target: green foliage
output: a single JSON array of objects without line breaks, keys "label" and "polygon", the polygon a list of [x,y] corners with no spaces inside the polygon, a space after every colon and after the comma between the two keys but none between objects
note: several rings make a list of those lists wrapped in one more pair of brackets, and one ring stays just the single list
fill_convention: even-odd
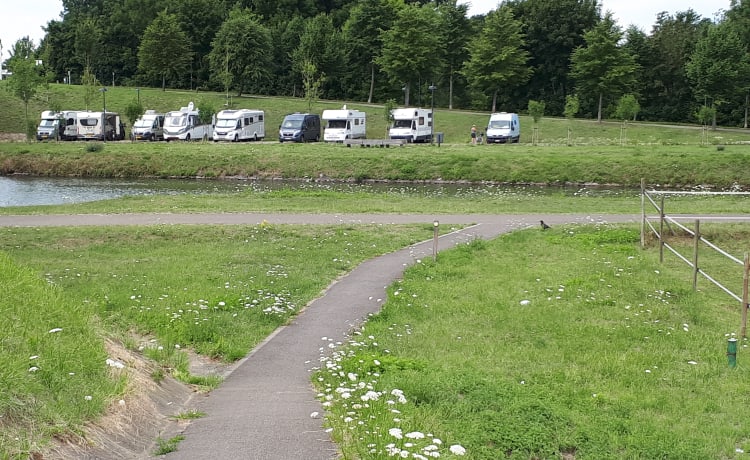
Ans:
[{"label": "green foliage", "polygon": [[91,153],[96,153],[100,152],[104,150],[104,143],[98,142],[87,142],[85,145],[85,151]]},{"label": "green foliage", "polygon": [[703,105],[694,115],[698,122],[705,126],[710,124],[715,118],[716,114],[716,107],[710,107]]},{"label": "green foliage", "polygon": [[159,456],[168,454],[169,453],[177,451],[178,443],[186,438],[182,435],[178,435],[167,440],[161,438],[157,438],[157,447],[153,455]]},{"label": "green foliage", "polygon": [[8,61],[8,68],[13,74],[7,81],[7,89],[24,103],[25,113],[25,120],[28,120],[28,104],[36,94],[39,86],[43,83],[43,78],[38,72],[33,54],[33,44],[21,40],[16,43],[15,48],[16,52]]},{"label": "green foliage", "polygon": [[573,119],[580,110],[580,102],[577,94],[570,94],[566,96],[564,112],[564,117],[570,120]]},{"label": "green foliage", "polygon": [[393,122],[393,110],[398,106],[395,99],[390,99],[384,104],[383,111],[383,117],[385,124],[385,135],[384,139],[388,137],[388,132],[390,127]]},{"label": "green foliage", "polygon": [[[334,88],[340,81],[345,67],[344,60],[344,50],[341,41],[341,34],[334,26],[330,16],[321,14],[305,22],[297,47],[293,51],[291,56],[296,72],[303,76],[303,85],[309,76],[311,63],[314,67],[314,80],[318,80],[318,86],[316,99],[322,96],[333,97],[337,92]],[[305,93],[307,100],[307,86],[303,86]]]},{"label": "green foliage", "polygon": [[84,92],[83,97],[85,106],[88,111],[93,106],[93,102],[98,93],[101,86],[98,80],[94,74],[91,70],[91,68],[87,66],[84,70],[82,78],[82,84],[84,88]]},{"label": "green foliage", "polygon": [[129,121],[132,127],[138,119],[144,114],[144,110],[143,105],[136,100],[134,100],[126,106],[124,111],[124,115]]},{"label": "green foliage", "polygon": [[208,124],[212,123],[214,116],[217,112],[216,107],[209,99],[205,99],[200,101],[196,107],[198,109],[200,122],[203,124]]},{"label": "green foliage", "polygon": [[546,105],[544,101],[529,100],[528,107],[528,112],[532,119],[536,125],[544,115]]},{"label": "green foliage", "polygon": [[181,74],[189,69],[191,59],[190,41],[185,33],[180,27],[176,16],[165,11],[158,14],[152,23],[145,30],[138,52],[138,71],[152,81],[157,78],[161,79],[162,90],[166,90],[166,79],[178,80]]},{"label": "green foliage", "polygon": [[303,88],[308,107],[308,112],[312,112],[313,103],[319,99],[321,87],[325,78],[324,74],[319,74],[316,65],[310,60],[305,60],[302,64],[301,69]]},{"label": "green foliage", "polygon": [[633,94],[627,94],[622,96],[621,96],[617,103],[614,115],[617,118],[625,121],[630,120],[634,121],[640,109],[640,105]]}]

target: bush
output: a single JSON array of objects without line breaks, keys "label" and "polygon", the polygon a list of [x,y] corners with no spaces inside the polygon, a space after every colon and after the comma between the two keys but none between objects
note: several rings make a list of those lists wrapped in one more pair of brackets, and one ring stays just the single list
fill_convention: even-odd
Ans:
[{"label": "bush", "polygon": [[85,151],[93,153],[102,151],[104,148],[104,144],[102,143],[96,142],[86,143]]}]

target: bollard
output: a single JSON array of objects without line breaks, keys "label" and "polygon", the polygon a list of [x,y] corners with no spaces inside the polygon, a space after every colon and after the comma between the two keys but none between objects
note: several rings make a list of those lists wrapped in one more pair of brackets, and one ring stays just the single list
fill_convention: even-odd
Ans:
[{"label": "bollard", "polygon": [[736,367],[737,342],[736,337],[728,339],[727,352],[729,366],[732,368]]},{"label": "bollard", "polygon": [[434,232],[433,239],[433,261],[436,261],[438,249],[439,231],[439,221],[435,220],[433,223]]}]

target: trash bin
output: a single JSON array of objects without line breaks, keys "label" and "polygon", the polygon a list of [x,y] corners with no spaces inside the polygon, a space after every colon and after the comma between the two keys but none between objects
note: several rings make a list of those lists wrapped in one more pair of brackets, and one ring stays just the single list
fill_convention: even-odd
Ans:
[{"label": "trash bin", "polygon": [[443,142],[444,134],[443,132],[437,132],[436,135],[436,141],[439,147]]}]

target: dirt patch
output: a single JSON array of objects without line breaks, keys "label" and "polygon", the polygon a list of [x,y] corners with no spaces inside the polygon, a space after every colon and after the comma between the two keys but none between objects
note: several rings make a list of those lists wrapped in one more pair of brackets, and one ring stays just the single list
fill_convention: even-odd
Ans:
[{"label": "dirt patch", "polygon": [[22,133],[0,133],[0,142],[13,142],[24,141],[26,140],[26,136]]},{"label": "dirt patch", "polygon": [[[157,364],[113,341],[108,341],[107,348],[109,357],[125,365],[122,369],[112,368],[114,372],[125,372],[129,382],[129,389],[121,399],[113,401],[106,414],[96,421],[86,425],[81,436],[75,438],[55,439],[49,449],[37,457],[46,459],[152,459],[158,446],[157,439],[168,440],[177,435],[183,430],[186,423],[175,418],[178,414],[189,411],[205,394],[199,392],[193,387],[167,376],[157,383],[151,374],[159,368]],[[190,372],[195,375],[227,375],[231,369],[228,365],[188,352],[190,359]]]}]

